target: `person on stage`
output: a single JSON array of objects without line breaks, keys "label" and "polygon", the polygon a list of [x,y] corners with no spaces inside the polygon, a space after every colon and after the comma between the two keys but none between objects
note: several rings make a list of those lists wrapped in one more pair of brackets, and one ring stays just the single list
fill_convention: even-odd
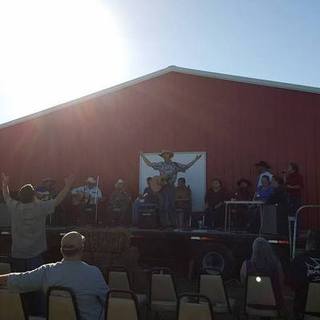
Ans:
[{"label": "person on stage", "polygon": [[108,206],[108,215],[107,219],[108,225],[113,226],[129,225],[131,221],[131,215],[132,199],[130,194],[127,189],[125,181],[121,179],[118,179],[114,186],[114,189],[110,196]]},{"label": "person on stage", "polygon": [[175,184],[177,177],[178,172],[184,172],[193,166],[201,157],[201,155],[197,155],[194,160],[187,164],[183,164],[173,161],[174,153],[168,150],[164,150],[158,155],[164,159],[160,162],[152,162],[140,151],[140,155],[146,164],[148,166],[159,172],[163,182],[163,186],[160,191],[160,223],[161,227],[175,227],[177,223],[176,219],[175,210]]},{"label": "person on stage", "polygon": [[283,177],[287,193],[288,193],[289,198],[290,214],[291,216],[295,216],[296,212],[298,209],[302,204],[302,191],[304,186],[303,179],[303,178],[299,171],[299,167],[296,163],[290,162],[287,171],[283,171]]},{"label": "person on stage", "polygon": [[71,193],[73,200],[73,205],[77,206],[80,210],[80,216],[78,217],[80,225],[91,225],[95,223],[96,206],[102,198],[102,192],[98,186],[97,181],[94,177],[89,177],[86,181],[85,185],[72,189]]},{"label": "person on stage", "polygon": [[50,178],[44,178],[43,180],[42,178],[41,184],[35,187],[36,195],[39,200],[45,201],[50,200],[55,198],[58,193],[56,190],[56,182],[54,179]]}]

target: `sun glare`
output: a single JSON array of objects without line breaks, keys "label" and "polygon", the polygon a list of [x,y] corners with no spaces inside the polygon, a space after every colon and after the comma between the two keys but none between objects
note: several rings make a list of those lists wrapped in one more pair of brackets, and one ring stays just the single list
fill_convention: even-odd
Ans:
[{"label": "sun glare", "polygon": [[106,5],[97,0],[33,0],[29,1],[19,0],[1,1],[0,14],[0,23],[2,46],[0,61],[1,72],[0,77],[0,94],[10,98],[12,107],[10,113],[18,117],[105,88],[120,81],[125,73],[126,63],[126,51],[120,29],[116,19]]}]

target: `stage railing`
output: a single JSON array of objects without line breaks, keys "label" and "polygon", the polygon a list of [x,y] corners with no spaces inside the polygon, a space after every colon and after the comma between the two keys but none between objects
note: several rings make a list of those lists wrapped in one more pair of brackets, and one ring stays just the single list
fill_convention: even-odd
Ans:
[{"label": "stage railing", "polygon": [[[320,205],[318,204],[314,205],[310,204],[311,205],[304,205],[298,208],[298,209],[295,214],[295,216],[290,216],[288,217],[289,231],[289,236],[290,254],[290,258],[293,259],[295,258],[296,251],[297,231],[297,224],[298,218],[302,211],[309,208],[320,208]],[[293,225],[293,236],[292,233],[292,223]]]}]

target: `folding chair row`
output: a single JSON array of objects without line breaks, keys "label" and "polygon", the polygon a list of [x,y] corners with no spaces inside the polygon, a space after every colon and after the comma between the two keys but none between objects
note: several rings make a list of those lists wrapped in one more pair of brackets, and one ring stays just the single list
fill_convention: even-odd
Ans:
[{"label": "folding chair row", "polygon": [[47,318],[39,317],[35,317],[27,316],[26,310],[24,309],[21,297],[19,293],[11,292],[7,289],[0,289],[0,319],[13,320],[36,320],[43,319],[56,320],[61,319],[76,320],[80,319],[76,300],[73,292],[69,289],[61,287],[50,287],[47,293]]},{"label": "folding chair row", "polygon": [[[281,306],[277,300],[275,289],[273,287],[271,278],[268,276],[257,274],[247,275],[247,278],[245,292],[244,314],[248,316],[253,316],[273,318],[285,318],[281,311]],[[308,320],[315,319],[320,319],[320,282],[310,282],[308,285],[308,290],[303,318]]]},{"label": "folding chair row", "polygon": [[[79,312],[76,299],[74,293],[70,289],[62,287],[49,287],[47,294],[47,317],[41,319],[56,320],[80,320]],[[105,319],[111,320],[115,319],[132,320],[139,320],[139,315],[138,306],[136,297],[134,293],[129,291],[111,290],[107,294]],[[20,295],[20,294],[11,292],[6,289],[0,289],[0,319],[13,320],[33,320],[40,319],[39,317],[28,317],[24,309]],[[117,297],[119,293],[123,294],[121,298]]]},{"label": "folding chair row", "polygon": [[[149,304],[152,311],[156,313],[172,311],[176,311],[178,298],[175,280],[173,275],[168,268],[159,268],[151,270],[150,289],[150,300]],[[224,281],[221,274],[217,273],[213,274],[202,274],[199,276],[198,287],[198,295],[204,296],[208,298],[212,307],[214,312],[222,314],[227,313],[232,314],[232,309],[235,303],[235,300],[229,298],[225,288]]]}]

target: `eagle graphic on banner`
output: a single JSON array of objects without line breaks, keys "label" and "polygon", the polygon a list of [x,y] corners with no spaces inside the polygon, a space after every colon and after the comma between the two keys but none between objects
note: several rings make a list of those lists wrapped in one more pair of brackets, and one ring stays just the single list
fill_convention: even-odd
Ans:
[{"label": "eagle graphic on banner", "polygon": [[306,263],[307,271],[307,277],[313,281],[320,281],[320,258],[314,258],[310,257],[311,263]]}]

